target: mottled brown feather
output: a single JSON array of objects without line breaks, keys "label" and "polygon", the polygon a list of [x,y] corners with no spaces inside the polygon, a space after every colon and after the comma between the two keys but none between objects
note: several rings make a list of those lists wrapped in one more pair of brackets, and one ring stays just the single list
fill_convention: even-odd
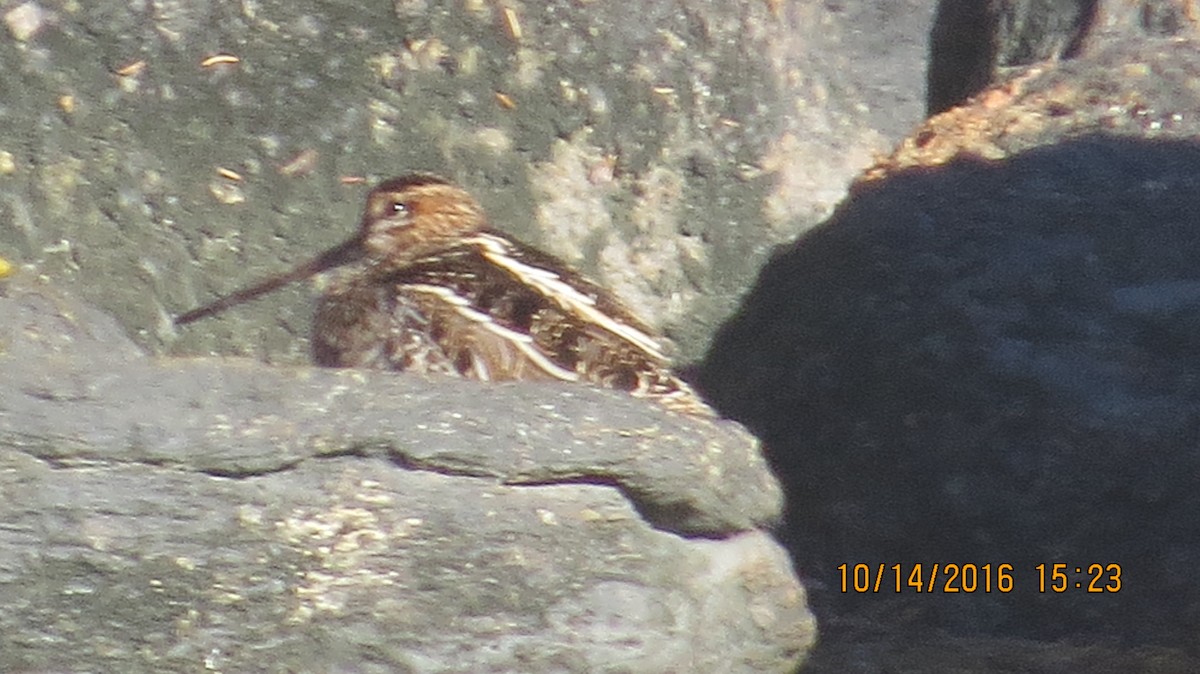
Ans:
[{"label": "mottled brown feather", "polygon": [[261,294],[300,277],[345,264],[317,303],[312,340],[313,359],[322,366],[359,367],[448,374],[489,381],[539,379],[578,381],[659,399],[676,409],[693,414],[712,414],[689,387],[672,373],[658,336],[614,296],[551,256],[488,228],[481,208],[469,194],[435,175],[416,174],[383,182],[369,193],[359,232],[352,239],[288,273],[185,314],[177,322],[190,322]]}]

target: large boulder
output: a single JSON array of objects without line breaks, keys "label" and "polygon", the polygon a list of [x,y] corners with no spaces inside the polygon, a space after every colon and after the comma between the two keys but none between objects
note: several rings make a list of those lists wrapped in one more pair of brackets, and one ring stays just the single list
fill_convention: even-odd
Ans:
[{"label": "large boulder", "polygon": [[[1187,39],[1144,38],[1103,41],[1075,60],[1035,66],[928,121],[860,180],[833,218],[773,258],[735,318],[721,331],[703,369],[705,388],[721,409],[762,436],[789,492],[789,538],[802,573],[816,580],[813,603],[838,615],[892,616],[881,622],[897,630],[906,622],[955,634],[1166,645],[1191,642],[1200,626],[1200,590],[1187,570],[1200,563],[1200,361],[1196,337],[1200,319],[1200,146],[1196,145],[1200,49]],[[901,591],[844,592],[839,565],[860,563],[901,576]],[[974,564],[981,569],[975,591],[961,591],[965,579],[942,575],[933,592],[906,581],[918,562],[928,582],[933,565]],[[1000,564],[1013,565],[1011,591],[1001,591],[996,576]],[[1067,574],[1055,581],[1055,563]]]},{"label": "large boulder", "polygon": [[30,0],[0,10],[0,247],[16,263],[33,264],[63,287],[117,318],[137,344],[154,353],[244,355],[294,364],[307,362],[311,297],[302,284],[181,334],[169,317],[304,259],[349,235],[357,225],[367,184],[419,170],[441,173],[474,193],[499,229],[565,259],[613,291],[677,343],[681,362],[698,360],[771,248],[824,218],[844,195],[849,181],[920,118],[924,27],[933,7],[921,0],[831,10],[823,1],[730,3],[707,0],[505,3],[453,0],[348,3],[325,0],[262,0],[252,3],[100,0],[67,4]]},{"label": "large boulder", "polygon": [[577,386],[487,385],[379,372],[272,367],[244,360],[145,358],[110,318],[24,274],[0,285],[0,625],[0,670],[163,672],[207,667],[227,671],[630,671],[788,672],[813,643],[815,625],[785,552],[763,529],[778,518],[782,497],[752,438],[733,423],[693,420],[624,395]]}]

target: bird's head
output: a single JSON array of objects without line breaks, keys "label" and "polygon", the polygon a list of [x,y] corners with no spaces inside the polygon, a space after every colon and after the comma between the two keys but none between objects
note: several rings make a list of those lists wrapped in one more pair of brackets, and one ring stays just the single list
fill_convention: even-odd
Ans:
[{"label": "bird's head", "polygon": [[485,220],[481,207],[468,192],[432,174],[412,174],[383,182],[370,191],[359,231],[351,238],[287,272],[275,276],[176,317],[175,324],[182,325],[218,313],[232,306],[251,300],[288,284],[340,266],[365,260],[383,271],[400,269],[417,260],[446,249],[460,239],[484,228]]},{"label": "bird's head", "polygon": [[438,177],[426,174],[415,174],[385,181],[374,188],[368,196],[358,236],[365,257],[377,265],[398,268],[451,246],[455,241],[484,229],[485,219],[481,207],[468,192]]}]

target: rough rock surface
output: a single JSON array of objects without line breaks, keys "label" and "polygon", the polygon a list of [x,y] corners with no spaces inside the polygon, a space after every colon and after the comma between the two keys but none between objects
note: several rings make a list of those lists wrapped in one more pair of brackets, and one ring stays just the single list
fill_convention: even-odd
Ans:
[{"label": "rough rock surface", "polygon": [[[843,196],[851,179],[920,119],[924,30],[933,7],[919,0],[831,10],[823,0],[733,3],[704,0],[506,3],[453,0],[367,3],[263,0],[254,3],[102,0],[80,3],[33,0],[5,10],[0,37],[0,247],[13,262],[28,264],[117,318],[137,343],[155,353],[245,355],[295,364],[307,362],[312,293],[301,285],[180,335],[168,317],[297,262],[343,238],[356,226],[366,187],[340,181],[355,176],[369,183],[419,169],[443,173],[474,192],[499,228],[566,259],[616,292],[678,342],[682,362],[698,360],[720,321],[729,315],[770,249],[823,219]],[[222,52],[241,62],[206,62]]]},{"label": "rough rock surface", "polygon": [[1175,36],[1196,38],[1200,17],[1192,0],[980,0],[976,2],[940,0],[929,42],[930,55],[927,76],[927,110],[931,115],[945,111],[1003,80],[1021,68],[1039,63],[1073,59],[1105,46],[1114,39]]},{"label": "rough rock surface", "polygon": [[[1200,302],[1200,149],[1195,111],[1200,108],[1200,45],[1185,39],[1115,39],[1074,60],[1038,66],[931,120],[865,176],[835,216],[772,260],[738,314],[721,332],[702,371],[705,386],[720,408],[761,435],[789,493],[789,534],[803,576],[814,580],[813,604],[848,622],[853,615],[889,629],[947,633],[1118,644],[1194,645],[1200,611],[1200,591],[1190,571],[1200,562],[1200,384],[1196,339]],[[1014,564],[1013,592],[873,592],[840,594],[838,564],[915,565]],[[1119,591],[1087,593],[1091,564],[1121,565]],[[1068,564],[1066,592],[1039,591],[1038,564]]]},{"label": "rough rock surface", "polygon": [[0,671],[305,671],[786,672],[795,666],[815,638],[814,624],[786,554],[761,528],[776,520],[781,494],[751,438],[733,424],[691,420],[626,396],[581,387],[491,386],[382,373],[271,367],[242,360],[148,359],[109,318],[35,280],[20,276],[0,283],[0,625]]},{"label": "rough rock surface", "polygon": [[[440,172],[472,189],[500,228],[569,260],[620,295],[677,341],[682,361],[697,359],[771,248],[827,217],[853,177],[921,118],[924,39],[934,6],[924,0],[879,3],[646,1],[628,3],[407,1],[357,4],[322,0],[231,2],[21,0],[0,5],[0,255],[111,314],[139,346],[154,354],[235,354],[287,365],[307,362],[311,292],[301,286],[179,334],[170,315],[279,270],[346,236],[358,219],[364,187],[343,177],[374,181],[412,170]],[[66,318],[56,327],[101,332],[104,368],[77,357],[6,358],[5,380],[31,382],[15,400],[44,412],[76,402],[78,436],[54,432],[70,415],[21,416],[55,442],[26,435],[14,459],[36,475],[18,525],[0,530],[28,544],[60,523],[41,512],[60,512],[65,524],[133,521],[98,484],[118,473],[177,476],[179,490],[146,489],[138,517],[159,525],[120,549],[151,543],[188,549],[183,565],[230,530],[204,489],[223,489],[252,504],[240,489],[295,496],[307,479],[321,512],[356,501],[355,485],[378,472],[400,481],[398,465],[467,485],[578,482],[667,531],[703,532],[715,541],[684,541],[724,551],[720,533],[767,521],[774,493],[755,490],[763,476],[720,467],[617,459],[605,448],[583,469],[573,456],[623,437],[654,455],[701,442],[744,449],[746,439],[722,428],[648,438],[626,425],[590,421],[593,405],[617,405],[631,424],[644,413],[601,393],[503,388],[496,399],[445,382],[432,393],[386,376],[266,370],[253,364],[147,363],[106,320]],[[28,625],[47,625],[55,607],[65,612],[54,630],[18,639],[33,646],[124,602],[130,582],[104,592],[86,579],[93,560],[101,570],[127,568],[126,558],[73,555],[80,540],[58,532],[66,570],[49,570],[38,591],[56,601]],[[172,609],[205,592],[199,612],[138,643],[152,671],[164,637],[191,668],[199,651],[230,672],[243,660],[222,660],[245,593],[218,597],[216,576],[208,587],[164,599]],[[488,463],[484,418],[503,420],[506,439],[555,432],[575,443],[565,417],[585,436],[568,457],[550,450],[499,467]],[[188,394],[205,410],[228,404],[242,426],[189,427]],[[367,386],[391,391],[403,408],[439,421],[425,427],[397,425],[392,409],[361,392]],[[318,657],[333,652],[335,631],[311,627],[301,638]],[[186,541],[194,507],[216,521],[211,536]],[[313,399],[295,420],[288,402],[344,386],[346,397]],[[429,437],[458,444],[452,457],[419,455]],[[287,594],[291,576],[262,577],[254,592]],[[235,429],[262,443],[222,454]],[[263,515],[248,509],[246,521],[283,521],[290,512],[281,505]],[[380,428],[406,428],[406,449],[379,438]],[[810,626],[788,627],[779,643],[811,638]],[[154,626],[161,613],[141,619],[124,612],[120,625]],[[355,643],[384,643],[365,620]],[[104,645],[118,655],[112,667],[130,665],[116,636]],[[324,404],[339,412],[338,421],[309,416]],[[526,410],[554,432],[519,423]],[[142,405],[154,412],[121,412],[119,401]],[[454,404],[473,410],[460,420],[443,409]],[[311,445],[296,422],[331,445]],[[392,641],[378,661],[396,665]],[[137,387],[176,394],[159,400]],[[143,583],[144,597],[164,594]],[[345,437],[368,439],[348,448]]]}]

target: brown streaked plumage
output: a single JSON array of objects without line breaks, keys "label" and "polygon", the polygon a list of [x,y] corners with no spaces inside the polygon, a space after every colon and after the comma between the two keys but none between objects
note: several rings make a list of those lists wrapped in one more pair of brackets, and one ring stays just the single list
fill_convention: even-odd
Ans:
[{"label": "brown streaked plumage", "polygon": [[357,235],[286,273],[179,316],[176,324],[190,323],[298,280],[335,267],[351,265],[333,280],[318,302],[312,334],[313,358],[319,365],[446,373],[484,381],[521,379],[577,381],[659,399],[675,409],[696,414],[711,414],[687,385],[672,373],[656,334],[606,291],[550,256],[488,228],[482,208],[467,192],[432,174],[416,174],[383,182],[370,192]]}]

